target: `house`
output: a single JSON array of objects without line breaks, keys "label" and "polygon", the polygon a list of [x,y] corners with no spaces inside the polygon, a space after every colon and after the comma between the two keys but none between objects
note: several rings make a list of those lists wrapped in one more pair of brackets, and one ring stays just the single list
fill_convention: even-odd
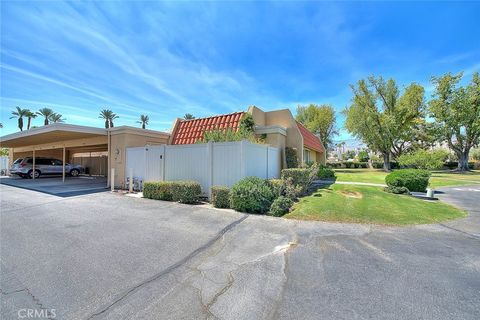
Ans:
[{"label": "house", "polygon": [[9,162],[13,163],[14,159],[26,157],[48,157],[62,159],[64,163],[77,163],[78,156],[90,155],[91,160],[88,169],[90,173],[108,177],[107,181],[110,181],[111,168],[115,169],[115,186],[121,186],[125,178],[126,148],[131,147],[136,147],[148,145],[158,145],[167,144],[170,134],[168,133],[126,126],[121,126],[108,129],[62,123],[53,123],[48,125],[6,135],[0,138],[0,147],[9,149]]},{"label": "house", "polygon": [[[204,132],[215,129],[225,129],[238,130],[242,116],[246,113],[250,113],[254,119],[256,135],[265,137],[266,143],[274,147],[280,148],[284,151],[287,146],[296,150],[299,161],[303,163],[312,162],[325,163],[325,149],[320,139],[301,124],[295,120],[289,109],[285,109],[270,111],[264,111],[257,107],[251,106],[247,111],[190,120],[176,119],[172,128],[169,144],[175,145],[184,144],[193,144],[203,139]],[[285,157],[283,157],[284,166],[286,168]]]}]

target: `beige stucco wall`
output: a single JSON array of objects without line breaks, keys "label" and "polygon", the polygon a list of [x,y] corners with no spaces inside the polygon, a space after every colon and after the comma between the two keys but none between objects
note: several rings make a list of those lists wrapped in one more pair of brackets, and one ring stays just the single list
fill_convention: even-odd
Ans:
[{"label": "beige stucco wall", "polygon": [[148,130],[130,128],[120,129],[114,128],[110,131],[111,147],[110,153],[111,157],[111,167],[115,169],[115,187],[123,187],[125,182],[126,147],[140,147],[148,145],[156,145],[167,144],[170,135],[166,133]]},{"label": "beige stucco wall", "polygon": [[[288,147],[294,148],[296,150],[299,161],[303,163],[303,138],[297,126],[294,118],[289,109],[285,109],[265,112],[255,106],[251,106],[248,111],[252,115],[256,125],[261,126],[279,126],[285,128],[287,132],[283,145],[278,145],[283,148]],[[272,134],[267,134],[267,144],[270,136]],[[271,138],[274,141],[278,138]]]}]

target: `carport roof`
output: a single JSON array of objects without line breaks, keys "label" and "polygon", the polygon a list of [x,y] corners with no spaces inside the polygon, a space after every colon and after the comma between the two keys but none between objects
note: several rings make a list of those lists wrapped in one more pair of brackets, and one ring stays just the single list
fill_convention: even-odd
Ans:
[{"label": "carport roof", "polygon": [[61,123],[54,123],[42,127],[34,128],[24,131],[18,132],[0,137],[0,143],[1,147],[12,148],[28,146],[39,144],[55,142],[59,141],[94,137],[95,136],[100,136],[107,135],[107,130],[102,128],[83,126]]}]

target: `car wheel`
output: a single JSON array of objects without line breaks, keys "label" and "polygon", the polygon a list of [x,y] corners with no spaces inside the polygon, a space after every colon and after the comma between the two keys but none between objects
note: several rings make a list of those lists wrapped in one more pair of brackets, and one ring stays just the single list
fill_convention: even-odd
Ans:
[{"label": "car wheel", "polygon": [[31,169],[28,173],[28,176],[31,180],[34,177],[36,179],[40,177],[40,172],[39,170],[35,170],[35,171],[34,173]]},{"label": "car wheel", "polygon": [[80,173],[78,169],[73,169],[70,171],[70,175],[73,177],[78,177]]}]

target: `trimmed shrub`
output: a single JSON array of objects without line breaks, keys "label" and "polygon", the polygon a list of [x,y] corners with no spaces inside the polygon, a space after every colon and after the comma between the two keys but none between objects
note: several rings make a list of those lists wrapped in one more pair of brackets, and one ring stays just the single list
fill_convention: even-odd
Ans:
[{"label": "trimmed shrub", "polygon": [[324,166],[320,166],[318,170],[317,177],[320,179],[328,180],[332,180],[335,179],[336,176],[334,170]]},{"label": "trimmed shrub", "polygon": [[157,200],[172,201],[173,197],[172,190],[171,191],[172,182],[162,181],[157,182],[143,182],[143,196],[146,198],[153,199]]},{"label": "trimmed shrub", "polygon": [[230,191],[229,188],[221,186],[212,186],[211,189],[211,201],[213,206],[217,208],[230,208],[230,202],[229,195]]},{"label": "trimmed shrub", "polygon": [[311,171],[310,169],[296,168],[292,168],[290,169],[283,169],[281,172],[281,179],[285,181],[286,181],[291,178],[291,183],[295,186],[299,186],[301,189],[301,193],[305,193],[307,190],[310,184],[310,175]]},{"label": "trimmed shrub", "polygon": [[172,200],[178,202],[182,203],[189,204],[197,202],[201,194],[201,187],[199,183],[195,181],[176,181],[172,183]]},{"label": "trimmed shrub", "polygon": [[288,168],[297,168],[298,166],[298,162],[297,153],[295,149],[288,147],[286,147],[285,150],[285,156],[287,167]]},{"label": "trimmed shrub", "polygon": [[282,196],[281,196],[276,199],[273,202],[267,215],[279,217],[289,212],[290,208],[292,207],[294,203],[290,198]]},{"label": "trimmed shrub", "polygon": [[243,212],[261,214],[268,212],[273,201],[276,197],[270,183],[266,180],[261,179],[257,177],[247,177],[234,184],[230,192],[230,205],[232,209]]},{"label": "trimmed shrub", "polygon": [[400,170],[396,170],[386,176],[385,181],[390,191],[406,191],[403,189],[399,190],[393,188],[405,188],[412,192],[424,192],[428,185],[430,176],[430,172],[425,170],[411,169],[402,169]]},{"label": "trimmed shrub", "polygon": [[270,179],[269,182],[271,186],[274,193],[277,197],[283,194],[284,190],[284,181],[280,179]]},{"label": "trimmed shrub", "polygon": [[430,170],[441,169],[444,163],[450,152],[441,149],[437,150],[425,150],[421,149],[414,152],[401,155],[398,160],[401,166],[412,167],[420,169]]},{"label": "trimmed shrub", "polygon": [[391,193],[398,194],[408,194],[409,192],[409,190],[405,187],[386,187],[385,186],[384,191]]}]

